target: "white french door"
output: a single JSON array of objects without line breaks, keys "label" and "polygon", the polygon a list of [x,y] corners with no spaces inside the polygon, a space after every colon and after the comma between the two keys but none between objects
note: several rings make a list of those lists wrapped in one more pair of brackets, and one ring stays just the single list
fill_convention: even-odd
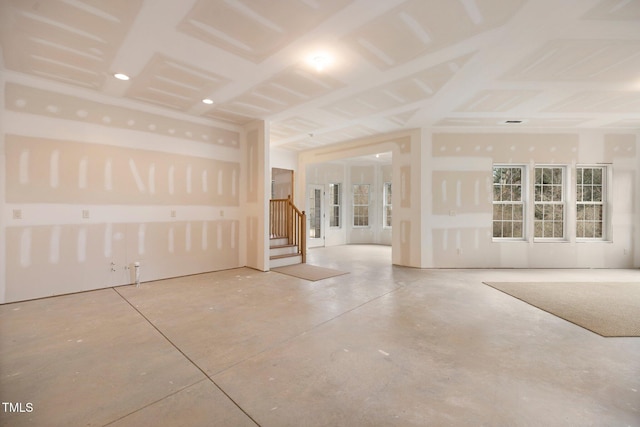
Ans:
[{"label": "white french door", "polygon": [[307,186],[307,202],[306,206],[307,218],[307,247],[317,247],[324,246],[325,242],[324,237],[324,185],[312,185]]}]

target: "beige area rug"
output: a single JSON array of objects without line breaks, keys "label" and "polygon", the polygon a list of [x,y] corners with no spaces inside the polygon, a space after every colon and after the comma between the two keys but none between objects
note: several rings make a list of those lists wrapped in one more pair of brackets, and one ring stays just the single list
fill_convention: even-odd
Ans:
[{"label": "beige area rug", "polygon": [[640,282],[634,282],[518,282],[485,282],[483,283],[545,311],[605,337],[640,337]]},{"label": "beige area rug", "polygon": [[298,264],[287,266],[274,268],[270,270],[280,273],[300,278],[311,281],[316,281],[341,275],[348,274],[348,272],[342,271],[306,264]]}]

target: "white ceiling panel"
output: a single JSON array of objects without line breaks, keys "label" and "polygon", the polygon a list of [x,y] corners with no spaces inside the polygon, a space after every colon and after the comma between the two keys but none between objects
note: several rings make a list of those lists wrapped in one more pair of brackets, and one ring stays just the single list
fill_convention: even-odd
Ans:
[{"label": "white ceiling panel", "polygon": [[90,1],[50,0],[46,1],[26,0],[0,1],[0,37],[4,62],[4,66],[9,69],[73,85],[97,89],[101,88],[107,75],[105,71],[110,65],[142,5],[142,0],[100,2]]},{"label": "white ceiling panel", "polygon": [[607,20],[618,20],[623,21],[636,20],[640,20],[640,2],[636,0],[602,0],[599,4],[589,11],[584,16],[585,19]]},{"label": "white ceiling panel", "polygon": [[572,128],[588,122],[590,119],[580,118],[546,118],[524,119],[520,118],[495,120],[495,118],[467,118],[462,117],[458,118],[445,118],[436,123],[435,126],[442,127],[501,127],[505,129],[532,128]]},{"label": "white ceiling panel", "polygon": [[525,0],[410,0],[391,10],[352,32],[345,38],[345,42],[380,69],[390,68],[403,64],[427,53],[435,51],[500,25],[504,23],[520,9]]},{"label": "white ceiling panel", "polygon": [[274,142],[283,139],[306,133],[307,134],[313,133],[317,129],[322,128],[324,125],[315,121],[300,117],[293,117],[280,121],[272,122],[270,128],[271,134],[271,138]]},{"label": "white ceiling panel", "polygon": [[222,108],[235,113],[258,117],[266,117],[304,103],[321,96],[326,95],[345,86],[343,83],[333,78],[328,74],[313,73],[302,66],[296,66],[288,68],[233,99],[221,104]]},{"label": "white ceiling panel", "polygon": [[544,112],[579,113],[591,112],[600,113],[621,113],[625,112],[640,113],[640,91],[634,93],[630,93],[621,91],[610,91],[606,92],[596,91],[585,91],[546,108]]},{"label": "white ceiling panel", "polygon": [[456,109],[457,112],[506,112],[526,102],[540,93],[540,91],[526,90],[486,90],[478,93],[468,101]]},{"label": "white ceiling panel", "polygon": [[227,84],[229,80],[214,73],[157,53],[149,62],[142,72],[134,79],[127,92],[128,97],[158,104],[184,111],[201,102],[204,97]]},{"label": "white ceiling panel", "polygon": [[370,89],[326,106],[326,110],[343,117],[354,118],[375,114],[395,108],[415,103],[429,98],[439,91],[469,59],[470,55],[465,56],[448,61],[375,88]]},{"label": "white ceiling panel", "polygon": [[640,40],[577,40],[555,40],[547,43],[506,74],[505,79],[514,80],[582,81],[617,81],[638,78],[638,71],[640,67]]},{"label": "white ceiling panel", "polygon": [[[129,110],[138,108],[181,120],[190,115],[199,123],[244,125],[256,119],[270,122],[272,146],[298,150],[403,129],[426,127],[505,129],[505,120],[522,119],[519,128],[552,129],[602,128],[640,131],[640,0],[148,0],[0,0],[1,65],[5,85],[46,90],[51,117],[70,117],[81,113],[56,110],[51,93],[83,97],[102,104],[129,108],[122,118],[110,109],[105,120],[129,125]],[[150,120],[134,124],[155,132],[180,134],[176,124],[167,128]],[[309,60],[324,54],[327,60],[320,71]],[[132,78],[125,82],[113,79],[113,72],[127,72]],[[196,139],[207,133],[184,128]],[[18,112],[30,113],[29,107],[16,107]],[[213,105],[202,104],[204,97],[213,99]],[[99,120],[90,115],[82,121]]]},{"label": "white ceiling panel", "polygon": [[312,1],[290,0],[200,0],[195,3],[193,8],[179,25],[179,30],[190,36],[194,37],[249,60],[257,63],[262,61],[283,47],[291,43],[304,32],[309,30],[349,4],[352,0],[330,0]]}]

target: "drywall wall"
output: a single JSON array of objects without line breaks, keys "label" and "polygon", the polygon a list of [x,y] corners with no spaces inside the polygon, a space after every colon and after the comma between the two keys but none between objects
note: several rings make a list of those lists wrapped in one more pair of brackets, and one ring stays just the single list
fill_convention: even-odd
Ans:
[{"label": "drywall wall", "polygon": [[[299,171],[315,164],[391,150],[393,154],[391,173],[393,182],[392,255],[395,264],[427,268],[631,268],[640,266],[640,165],[638,145],[640,137],[637,132],[609,130],[492,132],[437,132],[426,128],[409,132],[364,139],[306,151],[299,155]],[[524,165],[528,173],[528,192],[533,193],[533,173],[536,165],[561,165],[567,168],[565,238],[560,241],[543,241],[533,238],[533,208],[527,212],[526,238],[519,241],[501,241],[492,237],[492,168],[495,163]],[[575,165],[606,165],[610,173],[608,188],[607,214],[609,218],[607,238],[599,241],[581,241],[575,237]],[[300,181],[296,187],[296,198],[304,198],[305,184]],[[305,180],[317,180],[312,172]]]},{"label": "drywall wall", "polygon": [[263,271],[269,270],[269,237],[267,231],[269,220],[269,201],[271,190],[271,171],[269,167],[269,128],[267,123],[263,121],[255,121],[245,125],[246,143],[243,149],[243,157],[245,161],[245,168],[247,172],[243,178],[246,195],[245,203],[242,204],[244,220],[246,225],[246,233],[244,241],[246,242],[246,266]]},{"label": "drywall wall", "polygon": [[[388,152],[392,153],[391,177],[394,187],[392,198],[393,209],[391,239],[392,253],[392,264],[419,267],[423,266],[423,247],[421,242],[423,222],[422,215],[424,202],[421,195],[423,170],[422,165],[423,137],[421,129],[361,139],[321,148],[308,150],[300,153],[298,171],[305,171],[314,165],[332,162],[345,159]],[[296,181],[296,201],[304,200],[307,186],[314,180],[332,180],[340,177],[331,178],[329,173],[326,178],[315,177],[313,172],[309,174],[302,174]],[[344,242],[348,242],[348,237],[345,233]],[[383,173],[389,176],[389,170]],[[349,221],[350,216],[344,218]],[[345,172],[345,177],[350,174]]]},{"label": "drywall wall", "polygon": [[[436,267],[574,268],[626,268],[634,266],[634,254],[637,250],[637,207],[638,181],[637,136],[632,133],[618,133],[602,131],[588,131],[557,133],[435,133],[425,130],[426,144],[430,147],[424,154],[430,177],[430,194],[422,194],[430,198],[431,208],[425,214],[428,241],[432,251],[426,265]],[[566,207],[566,225],[565,238],[560,241],[541,241],[533,238],[533,209],[527,210],[525,239],[518,241],[502,241],[492,238],[492,167],[494,163],[524,165],[529,173],[527,190],[530,195],[533,191],[533,170],[536,165],[564,165],[568,171],[565,195]],[[573,175],[576,165],[594,165],[607,164],[611,173],[607,210],[610,220],[609,234],[604,241],[579,241],[575,236],[575,179]]]},{"label": "drywall wall", "polygon": [[1,303],[132,283],[135,279],[134,262],[140,262],[140,280],[145,281],[244,266],[241,248],[243,188],[240,181],[245,162],[242,129],[195,119],[126,101],[114,102],[89,91],[47,84],[35,79],[9,75],[3,83],[1,143],[2,147],[2,254]]},{"label": "drywall wall", "polygon": [[286,199],[293,196],[293,189],[294,175],[293,170],[275,168],[271,168],[271,199]]}]

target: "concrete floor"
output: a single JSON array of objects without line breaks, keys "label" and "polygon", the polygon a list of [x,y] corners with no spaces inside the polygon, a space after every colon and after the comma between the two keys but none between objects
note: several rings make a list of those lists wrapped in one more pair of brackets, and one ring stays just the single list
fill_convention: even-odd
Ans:
[{"label": "concrete floor", "polygon": [[639,270],[422,270],[390,266],[390,247],[374,246],[345,246],[311,250],[308,263],[350,271],[345,275],[312,283],[274,272],[264,273],[245,268],[142,284],[140,288],[128,286],[0,306],[0,395],[3,402],[32,403],[32,412],[4,413],[0,407],[0,426],[81,426],[332,426],[640,426],[640,338],[604,338],[480,283],[484,281],[640,281]]}]

